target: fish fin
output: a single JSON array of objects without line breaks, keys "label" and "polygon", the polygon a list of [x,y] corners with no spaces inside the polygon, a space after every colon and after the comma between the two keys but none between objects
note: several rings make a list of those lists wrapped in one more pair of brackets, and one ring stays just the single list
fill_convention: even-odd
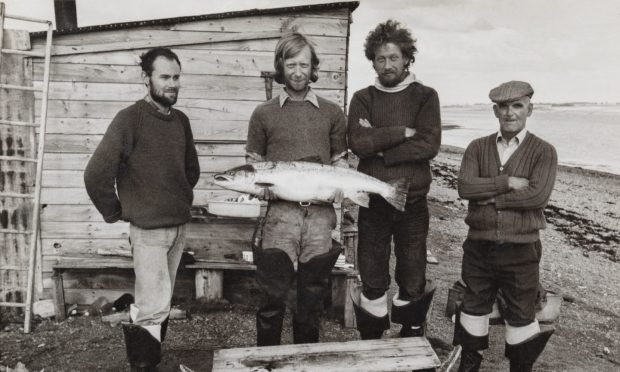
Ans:
[{"label": "fish fin", "polygon": [[312,156],[304,157],[300,159],[296,160],[299,161],[306,162],[317,163],[322,164],[323,163],[321,158],[319,156],[315,155]]},{"label": "fish fin", "polygon": [[351,196],[347,196],[348,199],[361,206],[368,208],[369,206],[370,199],[368,193],[364,192],[358,192]]},{"label": "fish fin", "polygon": [[273,183],[263,182],[256,182],[255,185],[261,187],[270,187],[275,185]]},{"label": "fish fin", "polygon": [[385,196],[384,195],[384,199],[395,208],[400,211],[404,211],[408,193],[409,183],[406,178],[402,178],[395,180],[388,182],[394,189],[390,191],[389,195]]}]

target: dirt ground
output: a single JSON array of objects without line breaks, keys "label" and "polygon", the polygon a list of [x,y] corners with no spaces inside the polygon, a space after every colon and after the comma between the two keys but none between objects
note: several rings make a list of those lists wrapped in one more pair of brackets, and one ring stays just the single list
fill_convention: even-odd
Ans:
[{"label": "dirt ground", "polygon": [[[547,214],[549,225],[542,235],[543,253],[541,280],[546,288],[562,295],[564,300],[560,317],[555,324],[556,331],[534,369],[538,371],[620,371],[620,204],[620,177],[575,169],[561,169]],[[79,316],[57,324],[54,320],[36,320],[32,334],[24,335],[20,325],[5,317],[0,320],[0,370],[5,371],[4,366],[14,369],[21,362],[28,371],[121,371],[127,369],[121,327],[102,322],[98,317]],[[454,149],[444,149],[434,163],[435,180],[430,193],[431,218],[429,246],[440,264],[428,266],[428,276],[437,282],[437,288],[428,329],[428,337],[442,362],[452,349],[452,322],[444,316],[449,287],[460,277],[461,246],[467,231],[464,221],[466,204],[456,193],[456,175],[461,155]],[[178,306],[188,311],[188,319],[171,321],[164,349],[163,368],[181,363],[195,371],[210,371],[214,349],[254,345],[255,340],[254,317],[255,308],[246,305],[185,303]],[[491,348],[484,352],[482,371],[508,370],[508,364],[504,356],[504,326],[491,326]],[[322,323],[321,341],[343,341],[359,339],[356,330],[343,328],[334,318],[326,317]],[[290,317],[286,318],[283,343],[292,343]],[[396,337],[399,328],[394,327],[383,337]]]}]

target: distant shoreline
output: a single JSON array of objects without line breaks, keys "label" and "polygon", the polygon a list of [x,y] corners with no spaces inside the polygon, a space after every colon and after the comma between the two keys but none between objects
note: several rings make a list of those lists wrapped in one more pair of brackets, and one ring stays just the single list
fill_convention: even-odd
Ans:
[{"label": "distant shoreline", "polygon": [[[597,177],[605,178],[616,179],[620,180],[620,175],[612,173],[597,170],[593,170],[575,166],[560,165],[557,166],[559,170],[564,172],[578,174],[593,177]],[[461,155],[464,153],[465,149],[457,146],[447,145],[442,144],[440,151],[443,152],[457,154]]]}]

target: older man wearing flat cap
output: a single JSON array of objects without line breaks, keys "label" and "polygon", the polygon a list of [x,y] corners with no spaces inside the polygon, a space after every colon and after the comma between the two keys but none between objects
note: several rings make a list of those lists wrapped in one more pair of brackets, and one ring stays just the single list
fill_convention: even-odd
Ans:
[{"label": "older man wearing flat cap", "polygon": [[535,317],[539,278],[539,266],[542,250],[538,232],[546,226],[543,211],[551,195],[556,175],[557,155],[554,147],[525,129],[526,122],[533,109],[530,100],[534,92],[529,83],[511,80],[491,90],[489,96],[494,103],[493,110],[499,121],[499,131],[473,141],[467,148],[463,157],[458,180],[458,194],[469,201],[468,213],[465,221],[469,228],[468,235],[463,247],[462,278],[467,287],[456,316],[453,345],[461,345],[463,349],[459,371],[478,371],[482,361],[480,351],[488,348],[488,331],[489,317],[498,290],[502,291],[506,306],[504,314],[506,333],[505,355],[510,361],[510,371],[531,371],[534,363],[543,350],[554,329],[542,330]]}]

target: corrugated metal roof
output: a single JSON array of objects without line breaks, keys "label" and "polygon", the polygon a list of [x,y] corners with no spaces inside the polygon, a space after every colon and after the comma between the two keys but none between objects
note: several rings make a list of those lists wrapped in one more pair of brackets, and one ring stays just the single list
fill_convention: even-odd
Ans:
[{"label": "corrugated metal roof", "polygon": [[[70,29],[54,30],[54,36],[92,32],[133,28],[142,26],[161,25],[216,19],[262,15],[268,15],[310,11],[318,11],[347,8],[351,11],[355,10],[359,5],[359,1],[351,1],[349,2],[342,2],[297,6],[276,8],[264,9],[253,9],[221,13],[161,19],[130,22],[91,26]],[[29,33],[34,38],[46,36],[46,31]]]}]

